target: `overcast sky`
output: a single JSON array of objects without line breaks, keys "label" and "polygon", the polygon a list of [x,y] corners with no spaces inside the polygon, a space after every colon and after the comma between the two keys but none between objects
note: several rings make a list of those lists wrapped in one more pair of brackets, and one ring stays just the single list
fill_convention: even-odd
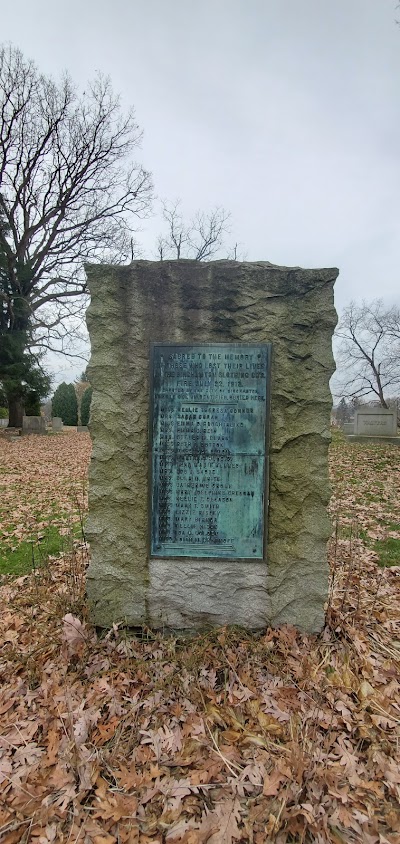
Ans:
[{"label": "overcast sky", "polygon": [[[69,0],[63,3],[46,0],[0,0],[1,40],[13,42],[45,72],[57,76],[66,68],[80,86],[98,70],[111,76],[115,90],[120,92],[125,106],[135,105],[137,121],[144,131],[140,160],[153,174],[157,195],[173,199],[180,196],[185,213],[221,205],[232,213],[231,243],[241,242],[248,260],[268,260],[276,264],[312,267],[339,266],[340,275],[336,285],[336,304],[339,312],[350,299],[382,297],[389,302],[399,302],[400,228],[400,26],[395,25],[400,13],[395,0],[111,0]],[[144,222],[141,237],[148,257],[154,257],[154,243],[161,224],[154,219]],[[57,380],[70,374],[59,363]],[[83,368],[74,364],[71,371],[74,375]]]}]

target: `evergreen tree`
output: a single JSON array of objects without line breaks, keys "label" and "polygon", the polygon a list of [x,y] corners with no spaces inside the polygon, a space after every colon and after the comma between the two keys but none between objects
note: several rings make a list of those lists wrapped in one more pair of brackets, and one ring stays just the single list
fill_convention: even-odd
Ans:
[{"label": "evergreen tree", "polygon": [[90,414],[90,409],[92,397],[92,387],[88,387],[84,393],[82,398],[81,407],[81,423],[83,426],[87,426],[89,422]]},{"label": "evergreen tree", "polygon": [[341,427],[345,423],[349,422],[351,418],[351,410],[344,397],[340,401],[336,411],[336,417],[339,424]]},{"label": "evergreen tree", "polygon": [[[23,346],[24,342],[20,337],[20,332],[16,332],[12,335],[3,332],[0,327],[0,383],[1,391],[5,398],[9,411],[9,425],[17,427],[22,427],[22,418],[25,412],[25,405],[28,400],[33,398],[33,393],[38,403],[50,393],[51,379],[42,369],[40,365],[40,356],[36,356],[25,350]],[[32,416],[32,407],[28,413]]]},{"label": "evergreen tree", "polygon": [[32,389],[27,395],[25,402],[25,416],[41,416],[40,399],[38,393]]},{"label": "evergreen tree", "polygon": [[71,426],[77,425],[78,411],[77,400],[74,385],[62,382],[56,390],[52,400],[52,415],[55,417],[60,417],[62,420],[64,425]]}]

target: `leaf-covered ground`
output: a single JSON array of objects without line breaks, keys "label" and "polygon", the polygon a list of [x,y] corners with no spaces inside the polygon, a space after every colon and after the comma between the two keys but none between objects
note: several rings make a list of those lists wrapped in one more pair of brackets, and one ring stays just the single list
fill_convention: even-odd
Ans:
[{"label": "leaf-covered ground", "polygon": [[[4,844],[19,842],[86,844],[259,844],[266,842],[361,842],[383,844],[400,842],[400,782],[399,749],[400,701],[399,565],[382,566],[380,543],[399,538],[399,449],[347,444],[337,439],[332,446],[333,530],[330,552],[333,585],[327,609],[327,624],[321,636],[305,636],[288,627],[253,636],[236,629],[223,629],[185,639],[157,636],[149,631],[130,637],[116,627],[100,639],[87,620],[83,589],[87,552],[83,544],[23,578],[4,578],[1,588],[0,727],[0,838]],[[65,494],[84,478],[90,447],[88,435],[68,435],[56,439],[32,437],[17,443],[0,443],[0,452],[14,483],[15,497],[8,491],[8,507],[14,518],[19,506],[18,490],[24,485],[24,512],[34,519],[33,498],[37,498],[39,472],[44,472],[43,513],[65,512]]]},{"label": "leaf-covered ground", "polygon": [[353,444],[345,441],[341,435],[335,433],[331,447],[330,456],[333,491],[331,511],[336,529],[335,536],[344,535],[353,540],[358,539],[371,551],[375,551],[378,563],[400,565],[400,447],[394,446]]},{"label": "leaf-covered ground", "polygon": [[32,566],[32,560],[39,563],[50,553],[54,553],[70,545],[67,539],[77,525],[75,533],[79,532],[82,518],[87,506],[87,467],[92,444],[88,435],[72,433],[67,435],[25,436],[13,442],[7,442],[4,434],[0,438],[0,573],[9,571],[19,573],[29,570]]}]

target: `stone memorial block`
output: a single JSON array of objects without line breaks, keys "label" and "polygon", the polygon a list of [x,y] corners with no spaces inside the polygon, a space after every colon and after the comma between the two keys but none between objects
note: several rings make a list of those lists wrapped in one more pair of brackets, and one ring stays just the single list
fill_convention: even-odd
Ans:
[{"label": "stone memorial block", "polygon": [[355,433],[354,432],[354,421],[352,422],[347,422],[343,423],[342,427],[343,431],[346,435]]},{"label": "stone memorial block", "polygon": [[396,409],[388,409],[378,406],[363,406],[355,410],[354,425],[354,434],[357,436],[385,436],[392,437],[397,435],[397,413]]},{"label": "stone memorial block", "polygon": [[88,426],[77,425],[77,432],[81,433],[84,432],[88,432],[89,430]]},{"label": "stone memorial block", "polygon": [[59,417],[52,417],[51,424],[52,422],[52,429],[54,433],[61,432],[63,431],[63,422],[61,418]]},{"label": "stone memorial block", "polygon": [[231,623],[258,630],[269,624],[291,623],[311,632],[322,629],[328,585],[326,546],[331,527],[326,509],[330,493],[327,462],[332,401],[328,383],[334,368],[331,342],[337,316],[333,305],[333,285],[338,273],[337,269],[309,270],[277,267],[266,262],[137,261],[126,267],[88,265],[87,271],[91,300],[87,317],[92,349],[90,379],[93,389],[91,420],[93,452],[90,470],[88,536],[91,547],[88,592],[93,622],[102,627],[115,623],[184,629]]},{"label": "stone memorial block", "polygon": [[22,432],[24,435],[29,434],[46,434],[46,421],[44,417],[40,416],[23,416]]}]

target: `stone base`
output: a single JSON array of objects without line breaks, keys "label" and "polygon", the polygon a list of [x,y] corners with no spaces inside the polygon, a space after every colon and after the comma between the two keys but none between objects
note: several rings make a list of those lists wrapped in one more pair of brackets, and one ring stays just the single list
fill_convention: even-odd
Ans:
[{"label": "stone base", "polygon": [[353,421],[348,423],[343,423],[342,428],[343,433],[346,435],[352,435],[354,432],[354,425]]}]

